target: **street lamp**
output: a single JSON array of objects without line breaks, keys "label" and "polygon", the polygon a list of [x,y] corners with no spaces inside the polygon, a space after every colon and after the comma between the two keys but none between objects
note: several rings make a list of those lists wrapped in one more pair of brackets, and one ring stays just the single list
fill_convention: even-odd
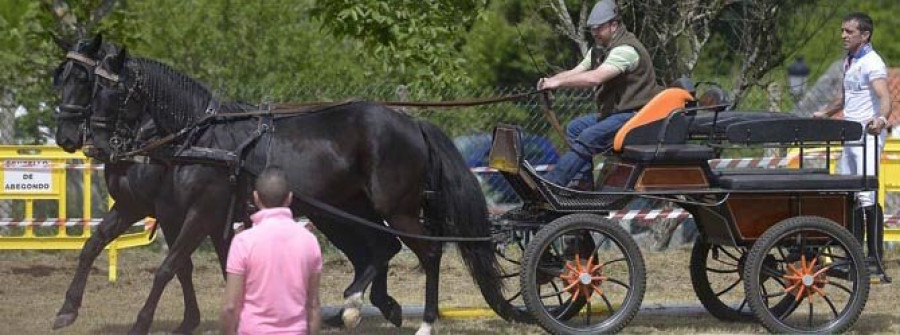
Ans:
[{"label": "street lamp", "polygon": [[798,56],[794,62],[787,68],[789,91],[796,104],[802,97],[806,88],[806,82],[809,75],[810,71],[802,56]]}]

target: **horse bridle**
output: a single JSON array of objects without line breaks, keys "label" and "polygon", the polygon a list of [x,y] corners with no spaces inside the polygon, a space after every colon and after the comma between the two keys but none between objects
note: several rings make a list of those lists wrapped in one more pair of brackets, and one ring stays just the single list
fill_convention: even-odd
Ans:
[{"label": "horse bridle", "polygon": [[82,143],[86,143],[90,135],[90,130],[87,123],[88,117],[91,111],[93,97],[97,90],[96,83],[93,76],[98,64],[97,61],[85,55],[75,51],[69,51],[66,55],[67,61],[58,77],[63,80],[70,75],[74,67],[81,67],[87,75],[92,88],[91,97],[85,105],[61,104],[58,107],[58,113],[54,116],[58,120],[65,120],[82,121],[81,127],[82,129]]},{"label": "horse bridle", "polygon": [[[109,131],[111,135],[108,140],[110,149],[110,160],[114,160],[129,150],[128,145],[132,140],[131,136],[136,136],[135,129],[128,124],[121,115],[126,112],[127,105],[133,97],[137,87],[140,82],[140,73],[135,71],[137,77],[131,86],[127,88],[127,94],[118,103],[118,111],[105,116],[91,115],[89,119],[90,128],[102,129]],[[104,80],[95,80],[95,85],[94,98],[101,87],[106,88],[112,87],[117,89],[126,83],[121,81],[120,75],[108,71],[99,64],[94,68],[93,75]],[[102,83],[106,80],[112,84],[108,87]]]}]

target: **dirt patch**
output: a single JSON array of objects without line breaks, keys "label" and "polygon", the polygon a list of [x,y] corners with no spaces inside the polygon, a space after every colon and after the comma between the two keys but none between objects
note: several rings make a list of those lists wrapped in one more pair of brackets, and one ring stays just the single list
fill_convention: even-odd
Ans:
[{"label": "dirt patch", "polygon": [[[66,289],[77,265],[77,252],[62,251],[50,253],[6,251],[0,263],[0,293],[4,301],[16,303],[0,304],[0,322],[9,334],[50,334],[53,317],[63,302]],[[97,261],[87,285],[79,319],[63,333],[70,334],[125,333],[135,319],[148,294],[154,278],[153,273],[165,255],[144,247],[121,251],[119,257],[119,282],[109,283],[106,277],[107,262],[105,252]],[[689,249],[676,249],[664,252],[643,251],[648,270],[647,289],[644,305],[658,304],[671,305],[698,304],[690,283],[688,271]],[[637,316],[624,333],[762,333],[764,329],[756,323],[724,323],[702,314]],[[199,252],[193,256],[195,267],[193,279],[203,320],[197,334],[218,334],[218,312],[224,285],[215,255],[211,252]],[[865,311],[853,329],[855,333],[900,334],[900,285],[873,285]],[[485,306],[484,301],[463,264],[452,250],[448,250],[443,258],[440,287],[440,307]],[[424,302],[424,277],[413,254],[403,251],[390,264],[388,292],[404,305],[422,306]],[[440,320],[437,331],[446,334],[544,334],[540,328],[528,325],[510,324],[495,318],[484,319]],[[340,255],[328,255],[325,260],[322,293],[323,305],[340,306],[343,291],[353,278],[352,266]],[[152,333],[169,332],[180,323],[183,311],[182,288],[176,279],[165,290],[156,313]],[[405,319],[403,328],[396,329],[380,317],[365,318],[361,334],[413,334],[422,320],[412,317]],[[895,280],[900,279],[900,249],[888,253],[887,261],[889,273]],[[326,334],[343,334],[337,330],[328,330]]]}]

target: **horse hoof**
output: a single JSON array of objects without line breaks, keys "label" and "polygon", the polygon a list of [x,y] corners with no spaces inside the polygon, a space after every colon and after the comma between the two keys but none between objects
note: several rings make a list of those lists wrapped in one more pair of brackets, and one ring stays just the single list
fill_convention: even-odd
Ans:
[{"label": "horse hoof", "polygon": [[53,331],[70,325],[77,319],[78,314],[76,311],[72,313],[66,313],[57,315],[53,325]]},{"label": "horse hoof", "polygon": [[360,308],[348,308],[343,311],[342,315],[342,319],[345,327],[351,330],[357,327],[361,321]]},{"label": "horse hoof", "polygon": [[398,328],[402,326],[403,319],[402,318],[402,308],[400,304],[394,303],[390,311],[387,316],[387,318],[392,324]]},{"label": "horse hoof", "polygon": [[341,310],[336,314],[330,317],[324,318],[323,319],[323,325],[326,327],[331,328],[335,328],[340,329],[344,327],[344,323],[342,318],[343,310]]},{"label": "horse hoof", "polygon": [[433,325],[429,323],[422,323],[419,328],[416,332],[415,335],[431,335],[433,332]]}]

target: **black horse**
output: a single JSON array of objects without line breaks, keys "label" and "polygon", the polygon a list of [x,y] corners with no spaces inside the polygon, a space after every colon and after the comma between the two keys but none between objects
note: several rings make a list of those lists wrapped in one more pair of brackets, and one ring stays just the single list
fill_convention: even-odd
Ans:
[{"label": "black horse", "polygon": [[[80,254],[78,267],[66,293],[65,300],[57,315],[53,328],[58,329],[72,324],[77,318],[91,266],[104,247],[127,230],[135,222],[147,216],[155,216],[168,245],[173,245],[180,232],[183,219],[172,210],[160,209],[160,200],[167,199],[172,187],[159,182],[171,178],[172,167],[159,164],[140,164],[106,161],[104,175],[108,191],[116,201],[96,230],[86,242]],[[91,102],[95,86],[94,71],[96,64],[106,53],[100,35],[91,40],[82,41],[74,46],[66,41],[56,40],[61,48],[68,53],[66,61],[61,64],[54,75],[54,84],[60,89],[62,96],[59,112],[55,115],[57,123],[56,141],[66,152],[73,152],[83,147],[88,156],[102,161],[105,156],[92,148],[87,123],[91,116]],[[192,280],[193,265],[189,260],[176,273],[182,287],[185,308],[181,324],[175,329],[175,333],[189,333],[200,324],[200,313]],[[224,273],[224,263],[228,246],[220,230],[218,234],[211,234],[212,241]]]},{"label": "black horse", "polygon": [[[489,236],[486,206],[478,184],[450,140],[435,125],[414,119],[379,105],[363,102],[343,104],[301,115],[276,118],[270,121],[250,117],[213,119],[202,127],[194,128],[195,123],[212,112],[224,116],[241,107],[218,103],[203,85],[163,64],[151,60],[126,58],[124,49],[119,56],[109,57],[101,66],[115,78],[112,85],[98,90],[94,103],[106,105],[94,113],[105,113],[117,129],[137,129],[142,117],[149,115],[161,135],[177,134],[186,128],[197,129],[189,145],[232,151],[242,147],[265,125],[274,128],[247,148],[244,172],[255,175],[268,163],[284,166],[290,172],[289,181],[295,194],[305,194],[373,222],[387,221],[393,229],[410,234],[481,237]],[[352,327],[357,321],[362,292],[377,278],[385,274],[388,262],[401,248],[397,239],[372,229],[345,223],[306,203],[300,202],[294,207],[295,213],[306,213],[334,243],[334,236],[356,234],[365,244],[368,261],[345,292],[345,323]],[[460,243],[459,249],[488,303],[505,319],[527,320],[504,299],[492,242]],[[188,215],[181,235],[164,263],[159,270],[150,298],[138,321],[139,325],[148,308],[153,308],[163,287],[180,261],[196,247],[194,238],[188,236],[204,233],[210,225],[222,225],[221,221],[202,219]],[[400,237],[419,258],[426,275],[426,308],[422,330],[428,331],[437,316],[437,292],[442,243],[412,238]],[[227,184],[227,176],[202,176],[195,174],[181,174],[176,183],[206,178],[202,185]],[[199,211],[213,211],[222,201],[198,202],[193,198],[185,199]],[[109,140],[120,135],[95,129],[95,138],[106,135]],[[97,146],[122,142],[121,138],[116,141],[98,141]],[[423,211],[425,216],[424,225],[419,218]],[[433,194],[426,202],[426,190]],[[177,164],[176,169],[187,168]]]},{"label": "black horse", "polygon": [[[94,73],[96,65],[112,45],[102,44],[99,36],[94,40],[81,42],[67,55],[67,59],[57,70],[53,79],[64,95],[57,116],[57,142],[66,150],[72,152],[84,147],[86,153],[91,157],[106,163],[106,178],[108,189],[117,202],[83,250],[76,274],[67,292],[65,301],[57,316],[54,328],[64,327],[74,322],[82,299],[89,268],[103,247],[120,235],[137,219],[158,213],[157,218],[170,245],[179,234],[185,211],[167,202],[173,199],[172,184],[165,181],[174,182],[171,166],[164,164],[137,164],[119,161],[110,162],[108,152],[92,145],[94,137],[90,135],[92,129],[105,129],[112,125],[101,115],[92,115],[91,99],[93,94],[108,94],[112,91],[99,91]],[[183,282],[184,296],[186,307],[184,320],[175,332],[189,332],[199,324],[200,317],[190,276],[192,265],[188,259],[185,267],[177,272],[178,279]],[[386,274],[375,278],[371,299],[383,312],[390,321],[399,326],[402,320],[400,306],[386,294]],[[338,235],[337,243],[347,255],[358,270],[365,261],[365,249],[362,241],[347,235]],[[224,272],[224,264],[229,240],[223,239],[221,229],[216,229],[210,235]],[[152,122],[148,119],[135,133],[142,137],[153,131]],[[344,324],[338,315],[326,322],[334,326]],[[57,40],[64,50],[73,49],[67,42]],[[100,143],[107,143],[107,139],[101,136],[107,132],[99,131]],[[209,167],[194,166],[192,172]],[[99,107],[103,102],[112,100],[100,99]],[[209,171],[201,174],[213,174],[217,171]],[[224,211],[226,207],[219,207],[219,211]]]}]

